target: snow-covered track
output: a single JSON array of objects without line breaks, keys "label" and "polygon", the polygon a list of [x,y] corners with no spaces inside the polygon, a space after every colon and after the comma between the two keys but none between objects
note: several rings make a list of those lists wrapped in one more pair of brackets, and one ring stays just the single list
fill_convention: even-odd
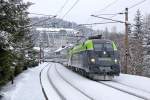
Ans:
[{"label": "snow-covered track", "polygon": [[40,81],[40,83],[42,90],[45,100],[48,100],[48,98],[44,89],[41,78],[41,75],[43,71],[49,64],[45,65],[41,70],[39,75]]},{"label": "snow-covered track", "polygon": [[49,80],[49,81],[51,84],[53,88],[57,93],[62,100],[66,100],[65,96],[64,96],[54,84],[54,83],[48,73],[51,68],[50,66],[47,72],[47,76]]},{"label": "snow-covered track", "polygon": [[59,72],[55,66],[55,69],[59,76],[67,83],[75,89],[85,96],[91,100],[95,100],[94,99],[85,93],[77,87],[75,86],[64,78]]},{"label": "snow-covered track", "polygon": [[145,100],[150,100],[150,93],[143,91],[140,90],[136,88],[130,87],[132,86],[125,85],[115,81],[99,81],[99,83],[100,83],[107,86],[120,91],[128,94],[142,99]]},{"label": "snow-covered track", "polygon": [[115,83],[123,85],[128,87],[131,88],[138,90],[142,92],[147,93],[150,95],[150,92],[146,90],[136,87],[131,86],[120,82],[118,81],[112,80],[112,82],[116,82]]}]

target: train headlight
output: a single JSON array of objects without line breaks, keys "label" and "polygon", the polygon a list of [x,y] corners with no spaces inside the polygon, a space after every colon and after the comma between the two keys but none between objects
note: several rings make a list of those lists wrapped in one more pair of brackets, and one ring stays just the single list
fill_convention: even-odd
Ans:
[{"label": "train headlight", "polygon": [[103,53],[105,56],[106,52],[106,51],[104,51]]},{"label": "train headlight", "polygon": [[93,58],[91,58],[91,62],[94,63],[95,63],[95,59]]},{"label": "train headlight", "polygon": [[116,59],[113,61],[116,63],[119,61]]}]

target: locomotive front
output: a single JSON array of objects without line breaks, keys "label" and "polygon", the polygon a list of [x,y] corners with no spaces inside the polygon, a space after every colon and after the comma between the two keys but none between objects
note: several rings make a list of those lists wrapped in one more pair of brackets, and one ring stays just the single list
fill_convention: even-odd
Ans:
[{"label": "locomotive front", "polygon": [[99,39],[93,39],[92,42],[93,50],[88,51],[88,63],[91,76],[92,75],[97,75],[95,74],[100,75],[105,77],[107,76],[111,77],[115,76],[119,76],[120,70],[119,58],[117,48],[114,42],[109,40]]}]

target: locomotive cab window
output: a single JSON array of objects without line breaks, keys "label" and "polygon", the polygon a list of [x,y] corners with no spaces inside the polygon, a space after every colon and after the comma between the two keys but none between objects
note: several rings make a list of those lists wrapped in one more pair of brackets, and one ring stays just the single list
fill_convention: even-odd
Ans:
[{"label": "locomotive cab window", "polygon": [[113,47],[111,43],[108,43],[104,45],[104,46],[107,52],[108,51],[113,51]]},{"label": "locomotive cab window", "polygon": [[97,51],[103,51],[103,44],[99,44],[101,43],[97,44],[94,44],[94,49]]}]

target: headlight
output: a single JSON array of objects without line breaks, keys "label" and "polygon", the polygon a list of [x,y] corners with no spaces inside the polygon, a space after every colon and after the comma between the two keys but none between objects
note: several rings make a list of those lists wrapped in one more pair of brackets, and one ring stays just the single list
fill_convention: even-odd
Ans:
[{"label": "headlight", "polygon": [[119,61],[116,59],[113,61],[116,63]]},{"label": "headlight", "polygon": [[91,62],[95,63],[95,59],[93,58],[91,58]]},{"label": "headlight", "polygon": [[106,52],[106,51],[104,51],[103,53],[105,56]]}]

